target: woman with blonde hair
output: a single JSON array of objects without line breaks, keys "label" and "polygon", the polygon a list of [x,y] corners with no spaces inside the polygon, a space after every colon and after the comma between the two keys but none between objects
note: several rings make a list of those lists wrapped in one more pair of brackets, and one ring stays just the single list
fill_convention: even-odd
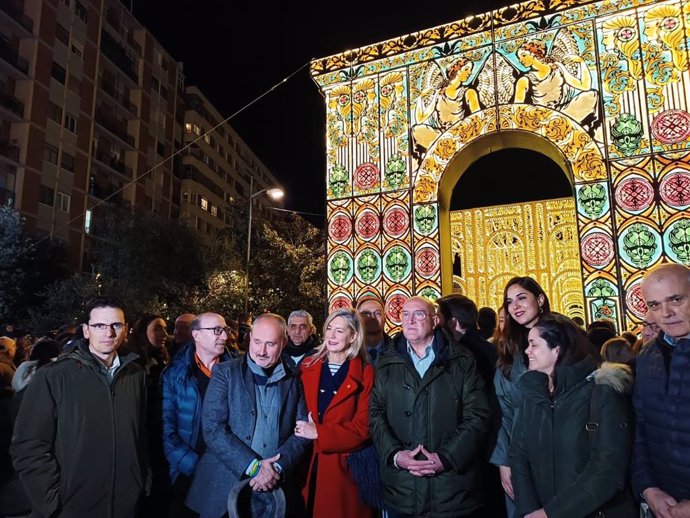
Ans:
[{"label": "woman with blonde hair", "polygon": [[313,440],[314,444],[305,486],[303,492],[309,517],[347,518],[354,517],[369,518],[373,516],[373,509],[361,501],[358,489],[349,470],[347,459],[350,453],[365,446],[370,439],[369,430],[369,400],[374,380],[374,368],[367,363],[363,327],[359,315],[352,309],[345,308],[333,311],[328,317],[324,325],[324,341],[316,350],[314,355],[305,360],[300,366],[309,416],[309,421],[297,421],[295,431],[296,436]]}]

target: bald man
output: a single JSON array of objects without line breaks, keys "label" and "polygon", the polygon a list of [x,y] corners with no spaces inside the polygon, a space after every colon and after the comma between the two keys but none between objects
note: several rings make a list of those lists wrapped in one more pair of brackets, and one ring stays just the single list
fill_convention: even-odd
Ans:
[{"label": "bald man", "polygon": [[636,376],[633,401],[636,413],[636,436],[633,453],[632,470],[633,487],[638,495],[642,495],[655,517],[660,518],[690,517],[690,269],[680,264],[664,264],[652,269],[644,277],[641,288],[648,310],[648,316],[661,328],[658,336],[643,349],[636,360]]},{"label": "bald man", "polygon": [[481,506],[481,496],[476,484],[476,462],[481,453],[488,429],[490,412],[482,380],[477,371],[474,357],[470,351],[454,342],[439,328],[435,308],[428,299],[412,296],[404,305],[401,313],[403,330],[378,356],[375,385],[370,400],[370,423],[372,439],[384,463],[381,470],[386,506],[398,517],[473,516]]}]

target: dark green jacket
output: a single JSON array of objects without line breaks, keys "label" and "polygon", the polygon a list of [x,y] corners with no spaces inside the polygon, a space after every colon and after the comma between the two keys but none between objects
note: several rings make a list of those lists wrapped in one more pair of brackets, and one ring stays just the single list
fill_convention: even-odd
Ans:
[{"label": "dark green jacket", "polygon": [[[374,388],[370,400],[370,425],[372,437],[381,458],[381,474],[385,489],[384,498],[387,506],[402,514],[422,517],[447,518],[469,514],[480,506],[482,501],[476,483],[476,464],[484,445],[489,424],[490,412],[482,380],[478,373],[472,353],[462,346],[450,342],[444,333],[437,329],[434,340],[435,359],[422,379],[414,368],[407,352],[407,342],[402,333],[378,356]],[[414,449],[420,443],[429,451],[438,454],[447,467],[446,471],[434,477],[415,477],[405,470],[394,468],[392,460],[397,451]]]},{"label": "dark green jacket", "polygon": [[[632,444],[632,419],[629,395],[632,385],[632,376],[629,367],[620,364],[604,363],[599,370],[593,359],[589,358],[570,366],[556,367],[556,385],[553,398],[549,397],[547,375],[532,370],[524,374],[518,383],[523,395],[514,426],[511,447],[512,479],[518,513],[522,516],[543,507],[549,518],[583,518],[603,508],[607,518],[629,518],[636,515],[627,486],[627,476]],[[590,416],[590,400],[594,394],[598,417]],[[596,431],[588,431],[586,424],[596,422]]]},{"label": "dark green jacket", "polygon": [[120,357],[120,365],[111,386],[99,362],[89,351],[83,340],[75,349],[55,362],[38,370],[26,391],[15,425],[11,450],[13,460],[33,507],[32,517],[89,518],[131,518],[135,516],[138,503],[144,489],[145,473],[145,372],[134,361],[138,356],[133,353]]}]

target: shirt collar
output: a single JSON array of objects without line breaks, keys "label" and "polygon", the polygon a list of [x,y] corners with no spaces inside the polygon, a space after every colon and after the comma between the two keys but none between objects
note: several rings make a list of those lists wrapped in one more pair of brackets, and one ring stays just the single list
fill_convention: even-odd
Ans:
[{"label": "shirt collar", "polygon": [[[435,336],[425,348],[425,351],[424,356],[419,359],[423,359],[427,358],[432,350],[434,342]],[[407,345],[407,351],[409,355],[413,354],[417,354],[412,347],[409,341],[406,341]]]}]

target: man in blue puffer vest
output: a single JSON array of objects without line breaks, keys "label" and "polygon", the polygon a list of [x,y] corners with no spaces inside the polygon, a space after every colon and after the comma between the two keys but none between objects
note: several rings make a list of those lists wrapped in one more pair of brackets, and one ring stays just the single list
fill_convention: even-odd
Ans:
[{"label": "man in blue puffer vest", "polygon": [[637,357],[634,393],[634,403],[636,415],[636,434],[632,463],[632,479],[635,492],[643,497],[656,518],[681,518],[690,516],[690,269],[680,264],[663,264],[649,271],[644,277],[641,289],[651,319],[662,329],[655,340],[648,343]]},{"label": "man in blue puffer vest", "polygon": [[223,317],[214,313],[203,313],[192,320],[191,327],[192,343],[179,352],[162,375],[163,409],[163,441],[165,455],[170,467],[170,479],[173,485],[173,491],[170,513],[170,517],[183,517],[196,516],[193,512],[186,508],[183,503],[190,485],[198,460],[206,449],[201,431],[201,411],[203,398],[209,383],[213,366],[222,361],[227,361],[233,357],[226,347],[227,340],[230,332]]}]

